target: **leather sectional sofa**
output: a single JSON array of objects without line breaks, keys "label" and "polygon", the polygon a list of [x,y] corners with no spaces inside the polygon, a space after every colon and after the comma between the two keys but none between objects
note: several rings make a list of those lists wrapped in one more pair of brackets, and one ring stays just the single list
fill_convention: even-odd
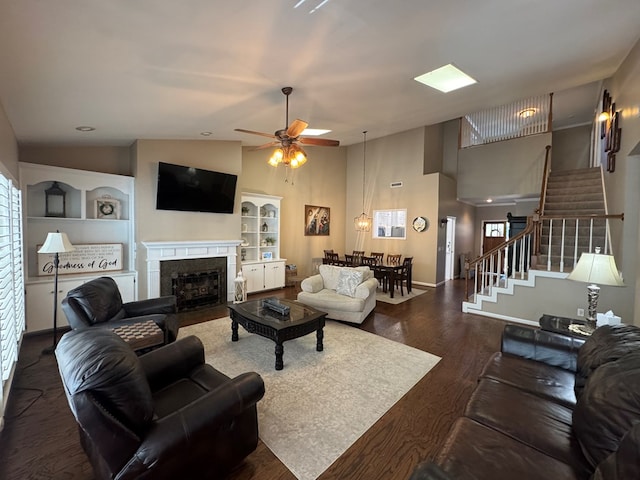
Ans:
[{"label": "leather sectional sofa", "polygon": [[600,327],[586,340],[523,326],[509,325],[503,330],[502,351],[495,354],[485,366],[462,417],[457,419],[434,461],[420,464],[413,473],[410,480],[483,479],[500,480],[565,479],[620,480],[640,479],[640,328],[626,325]]}]

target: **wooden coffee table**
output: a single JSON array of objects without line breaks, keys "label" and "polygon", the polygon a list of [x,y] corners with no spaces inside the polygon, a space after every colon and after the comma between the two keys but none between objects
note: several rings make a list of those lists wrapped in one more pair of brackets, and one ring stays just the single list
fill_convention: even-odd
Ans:
[{"label": "wooden coffee table", "polygon": [[229,305],[230,315],[232,322],[232,341],[238,341],[238,325],[242,325],[246,331],[273,340],[275,344],[275,370],[283,370],[283,342],[304,336],[315,331],[317,339],[316,346],[316,351],[323,351],[323,330],[327,313],[312,308],[297,302],[279,299],[280,303],[290,307],[289,315],[282,315],[264,306],[264,299],[247,301],[242,303]]}]

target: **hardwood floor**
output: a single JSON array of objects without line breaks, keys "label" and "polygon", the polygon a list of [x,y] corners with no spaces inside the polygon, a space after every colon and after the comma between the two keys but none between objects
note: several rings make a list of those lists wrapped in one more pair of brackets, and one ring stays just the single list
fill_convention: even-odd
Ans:
[{"label": "hardwood floor", "polygon": [[[504,322],[460,312],[464,290],[464,280],[455,280],[402,304],[394,305],[378,302],[375,310],[359,328],[440,356],[442,360],[321,476],[320,480],[339,479],[407,479],[417,463],[433,457],[439,449],[452,423],[462,412],[484,363],[492,353],[498,350]],[[41,354],[41,350],[53,341],[50,335],[28,335],[23,341],[15,379],[5,415],[5,428],[0,434],[0,478],[7,480],[39,479],[69,479],[88,480],[93,478],[92,470],[80,445],[75,421],[69,409],[59,376],[54,356]],[[260,441],[258,447],[229,477],[234,480],[261,479],[296,480],[293,475]],[[199,312],[181,314],[182,326],[228,315],[226,305]],[[294,299],[297,291],[292,287],[252,297],[273,296]]]}]

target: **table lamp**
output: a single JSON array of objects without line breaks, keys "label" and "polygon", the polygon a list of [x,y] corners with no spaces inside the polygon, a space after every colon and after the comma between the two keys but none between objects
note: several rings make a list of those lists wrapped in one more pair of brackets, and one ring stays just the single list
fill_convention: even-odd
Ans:
[{"label": "table lamp", "polygon": [[588,313],[585,325],[572,324],[568,327],[572,331],[584,335],[589,335],[596,329],[597,304],[600,288],[597,284],[613,286],[624,286],[624,282],[619,273],[613,255],[599,254],[600,248],[596,246],[596,253],[583,253],[578,262],[571,273],[567,278],[570,280],[588,283]]},{"label": "table lamp", "polygon": [[53,293],[54,297],[53,304],[53,345],[44,349],[42,353],[45,354],[50,354],[54,352],[57,344],[57,304],[58,282],[59,252],[60,253],[70,252],[76,249],[70,242],[66,234],[58,231],[54,232],[49,232],[45,241],[41,248],[40,248],[37,253],[54,254],[54,288]]}]

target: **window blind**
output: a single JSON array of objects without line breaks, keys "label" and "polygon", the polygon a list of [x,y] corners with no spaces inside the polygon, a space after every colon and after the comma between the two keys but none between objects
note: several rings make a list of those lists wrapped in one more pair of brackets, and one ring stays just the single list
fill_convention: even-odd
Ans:
[{"label": "window blind", "polygon": [[0,414],[4,415],[4,410],[8,394],[8,384],[17,361],[20,342],[25,328],[25,317],[23,275],[21,194],[19,190],[13,186],[10,180],[0,174],[0,373],[1,377],[0,388]]}]

